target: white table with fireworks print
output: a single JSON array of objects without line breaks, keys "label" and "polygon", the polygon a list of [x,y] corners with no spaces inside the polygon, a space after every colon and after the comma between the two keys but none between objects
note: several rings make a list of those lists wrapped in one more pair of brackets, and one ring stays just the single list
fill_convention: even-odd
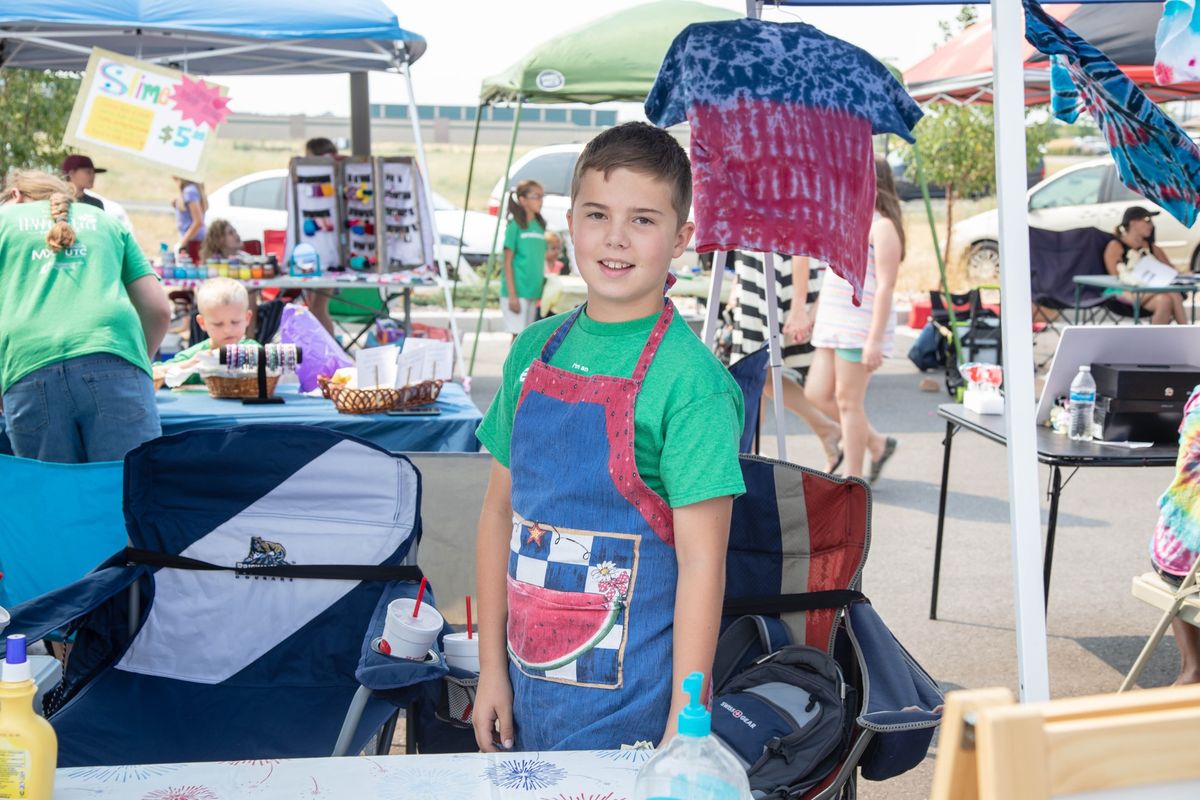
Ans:
[{"label": "white table with fireworks print", "polygon": [[638,770],[653,752],[648,750],[491,754],[417,755],[401,756],[329,758],[69,768],[57,770],[54,800],[74,800],[102,797],[106,800],[231,800],[235,798],[328,798],[336,800],[413,800],[630,800]]}]

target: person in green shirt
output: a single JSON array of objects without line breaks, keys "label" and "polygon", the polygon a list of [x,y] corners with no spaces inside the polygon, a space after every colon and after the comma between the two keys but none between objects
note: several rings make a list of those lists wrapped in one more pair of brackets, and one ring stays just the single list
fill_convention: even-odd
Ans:
[{"label": "person in green shirt", "polygon": [[[196,302],[198,309],[196,320],[200,328],[209,334],[208,338],[193,344],[162,364],[155,366],[154,377],[165,377],[167,369],[174,364],[183,367],[192,366],[201,352],[218,349],[228,344],[258,344],[255,340],[245,336],[252,314],[249,305],[249,295],[244,285],[234,279],[217,277],[207,280],[196,290]],[[199,373],[193,373],[185,380],[184,384],[199,384],[203,382]]]},{"label": "person in green shirt", "polygon": [[545,277],[545,262],[546,242],[545,221],[540,212],[544,197],[544,188],[535,180],[524,180],[517,185],[508,201],[508,213],[510,217],[505,233],[504,248],[504,270],[500,287],[502,315],[506,329],[515,337],[536,320]]},{"label": "person in green shirt", "polygon": [[162,434],[151,379],[150,354],[156,352],[170,322],[170,307],[158,280],[130,233],[110,215],[89,205],[73,203],[71,187],[58,178],[40,171],[19,171],[10,176],[4,189],[0,220],[0,392],[4,411],[3,426],[16,456],[65,463],[118,460],[139,444]]},{"label": "person in green shirt", "polygon": [[475,584],[479,600],[480,675],[472,719],[481,750],[607,749],[669,740],[686,699],[679,687],[685,674],[711,672],[724,594],[725,562],[733,498],[745,491],[738,455],[745,405],[736,382],[664,298],[670,260],[682,254],[690,238],[691,173],[686,153],[667,132],[639,122],[607,129],[588,144],[576,164],[568,218],[578,269],[589,290],[586,304],[573,312],[534,323],[517,338],[504,366],[502,387],[476,434],[494,457],[478,528]]}]

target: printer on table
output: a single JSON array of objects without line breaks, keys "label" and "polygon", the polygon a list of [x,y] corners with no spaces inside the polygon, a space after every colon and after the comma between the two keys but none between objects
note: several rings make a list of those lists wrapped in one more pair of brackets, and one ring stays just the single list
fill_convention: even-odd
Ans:
[{"label": "printer on table", "polygon": [[1176,441],[1185,405],[1194,387],[1200,384],[1200,367],[1191,365],[1121,364],[1094,363],[1091,368],[1097,387],[1095,423],[1100,439],[1107,441],[1149,441],[1159,443]]}]

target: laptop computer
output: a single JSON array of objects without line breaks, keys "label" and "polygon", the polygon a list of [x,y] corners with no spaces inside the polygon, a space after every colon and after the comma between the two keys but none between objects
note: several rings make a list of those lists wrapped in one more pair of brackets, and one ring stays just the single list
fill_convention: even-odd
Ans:
[{"label": "laptop computer", "polygon": [[1081,365],[1097,363],[1159,365],[1200,364],[1200,325],[1105,325],[1101,326],[1071,326],[1064,329],[1053,357],[1036,411],[1036,424],[1045,423],[1057,399],[1067,395],[1072,381]]}]

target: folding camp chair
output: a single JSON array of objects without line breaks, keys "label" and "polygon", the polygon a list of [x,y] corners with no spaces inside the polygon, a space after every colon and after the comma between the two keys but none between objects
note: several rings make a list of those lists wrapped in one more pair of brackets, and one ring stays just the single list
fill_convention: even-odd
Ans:
[{"label": "folding camp chair", "polygon": [[[354,438],[307,426],[260,425],[221,430],[194,431],[154,440],[132,451],[125,460],[124,511],[133,548],[119,553],[83,580],[14,608],[9,633],[25,633],[32,639],[69,623],[76,636],[62,685],[45,707],[59,739],[59,767],[329,756],[359,684],[355,672],[371,649],[368,631],[395,597],[415,596],[419,569],[402,564],[420,537],[420,475],[407,459]],[[390,661],[389,698],[373,697],[363,705],[346,749],[356,753],[394,716],[406,693],[421,693],[447,672],[442,657],[420,662]],[[140,603],[130,604],[129,590],[136,590]]]},{"label": "folding camp chair", "polygon": [[1132,688],[1173,620],[1177,617],[1194,626],[1200,626],[1200,558],[1198,558],[1177,589],[1169,584],[1154,572],[1148,572],[1133,579],[1132,590],[1134,597],[1162,610],[1163,614],[1139,655],[1118,690],[1122,692]]},{"label": "folding camp chair", "polygon": [[[1060,231],[1030,228],[1030,256],[1032,301],[1038,306],[1038,318],[1058,334],[1063,311],[1074,308],[1077,288],[1073,280],[1075,276],[1106,274],[1103,258],[1104,249],[1112,238],[1110,234],[1093,227]],[[1095,322],[1098,315],[1109,317],[1122,315],[1121,308],[1106,298],[1101,290],[1090,287],[1081,287],[1079,306],[1087,323]]]},{"label": "folding camp chair", "polygon": [[119,461],[84,464],[60,464],[0,455],[0,498],[4,498],[0,521],[0,605],[9,608],[76,581],[126,545],[126,531],[121,509],[123,464]]},{"label": "folding camp chair", "polygon": [[757,453],[759,449],[760,405],[764,389],[769,359],[769,349],[765,345],[756,351],[740,359],[729,367],[729,371],[742,391],[744,399],[744,426],[739,445],[739,453]]},{"label": "folding camp chair", "polygon": [[942,695],[936,684],[900,645],[860,592],[862,571],[870,544],[870,490],[861,479],[836,477],[811,469],[744,454],[740,459],[747,492],[734,501],[726,570],[726,590],[723,629],[745,613],[776,616],[789,628],[793,643],[807,644],[829,652],[840,663],[848,685],[854,687],[856,724],[850,745],[839,767],[804,797],[813,800],[853,797],[857,772],[869,780],[883,780],[905,772],[923,761],[939,718]]},{"label": "folding camp chair", "polygon": [[361,344],[377,319],[390,316],[388,300],[382,290],[374,288],[349,288],[340,290],[330,299],[329,313],[335,324],[350,340],[342,344],[346,351]]}]

